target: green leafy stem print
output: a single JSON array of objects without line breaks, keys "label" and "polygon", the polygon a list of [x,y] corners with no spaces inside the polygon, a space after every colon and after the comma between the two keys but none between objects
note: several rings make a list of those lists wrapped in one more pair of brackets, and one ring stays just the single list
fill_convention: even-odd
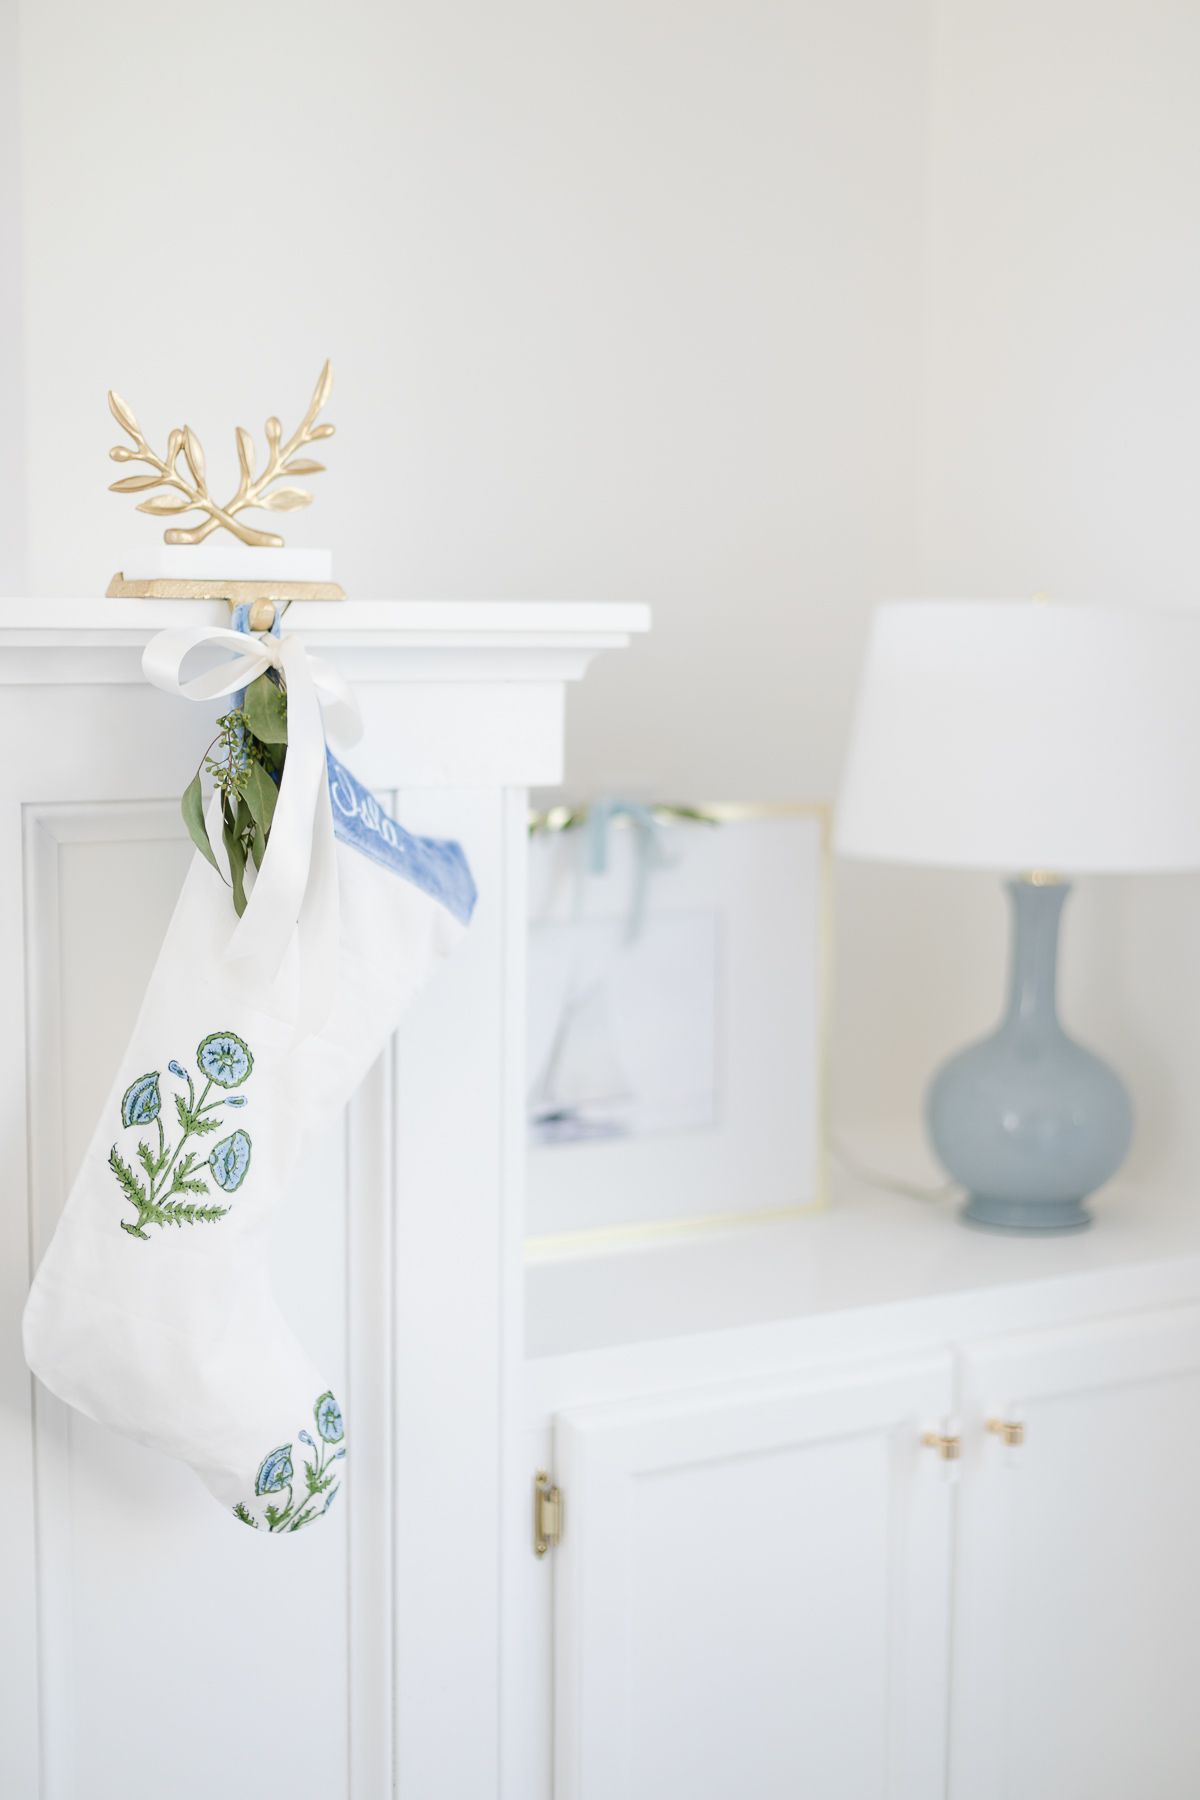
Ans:
[{"label": "green leafy stem print", "polygon": [[249,1134],[239,1127],[213,1145],[206,1160],[201,1149],[184,1149],[191,1139],[202,1139],[219,1130],[221,1108],[246,1106],[246,1095],[230,1091],[241,1087],[253,1071],[254,1059],[246,1043],[230,1031],[206,1035],[197,1048],[197,1063],[205,1082],[198,1095],[192,1075],[174,1059],[167,1071],[188,1089],[172,1094],[181,1136],[170,1143],[163,1125],[159,1071],[140,1075],[125,1092],[121,1104],[121,1123],[125,1129],[155,1127],[156,1136],[139,1138],[136,1149],[137,1172],[113,1144],[108,1163],[126,1200],[137,1211],[136,1221],[120,1220],[122,1230],[134,1237],[148,1241],[147,1225],[175,1226],[220,1220],[231,1209],[217,1200],[208,1184],[209,1177],[224,1195],[239,1189],[249,1168],[252,1146]]},{"label": "green leafy stem print", "polygon": [[[313,1413],[318,1437],[316,1441],[306,1429],[298,1432],[298,1439],[313,1455],[303,1458],[304,1491],[297,1501],[293,1446],[290,1442],[271,1451],[261,1462],[255,1481],[255,1498],[266,1499],[264,1514],[267,1530],[272,1533],[294,1532],[326,1513],[340,1487],[332,1465],[345,1457],[343,1415],[331,1391],[324,1392],[314,1404]],[[256,1530],[260,1521],[245,1502],[239,1501],[233,1508],[235,1517]]]}]

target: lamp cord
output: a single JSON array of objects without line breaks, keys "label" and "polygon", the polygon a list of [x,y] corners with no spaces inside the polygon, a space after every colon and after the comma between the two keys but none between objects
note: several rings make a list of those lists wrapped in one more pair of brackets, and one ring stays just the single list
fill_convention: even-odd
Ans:
[{"label": "lamp cord", "polygon": [[949,1181],[935,1185],[910,1182],[889,1173],[885,1173],[861,1161],[835,1133],[830,1133],[829,1151],[846,1173],[872,1187],[907,1198],[930,1204],[936,1204],[961,1195],[964,1191],[959,1183]]}]

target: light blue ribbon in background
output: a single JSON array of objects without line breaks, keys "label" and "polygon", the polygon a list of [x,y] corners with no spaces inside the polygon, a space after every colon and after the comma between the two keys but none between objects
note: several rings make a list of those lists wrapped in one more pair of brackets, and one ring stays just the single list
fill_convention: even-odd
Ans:
[{"label": "light blue ribbon in background", "polygon": [[634,832],[634,885],[624,936],[626,945],[637,941],[643,927],[651,878],[655,870],[667,864],[670,860],[664,846],[662,825],[655,817],[652,808],[646,804],[614,797],[597,799],[588,805],[585,824],[588,847],[588,867],[591,874],[604,875],[608,869],[610,825],[618,818],[627,819]]}]

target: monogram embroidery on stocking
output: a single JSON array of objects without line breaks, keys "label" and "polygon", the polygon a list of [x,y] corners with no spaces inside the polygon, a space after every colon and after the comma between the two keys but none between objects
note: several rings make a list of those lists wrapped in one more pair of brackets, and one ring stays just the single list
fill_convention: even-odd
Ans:
[{"label": "monogram embroidery on stocking", "polygon": [[[318,1398],[313,1409],[319,1443],[304,1429],[297,1437],[313,1454],[302,1461],[305,1491],[298,1503],[294,1496],[296,1481],[291,1442],[272,1450],[261,1463],[255,1481],[255,1497],[268,1498],[264,1515],[268,1532],[281,1533],[297,1530],[325,1514],[341,1485],[334,1477],[333,1464],[345,1457],[343,1416],[332,1392],[327,1391]],[[237,1519],[258,1530],[259,1522],[246,1503],[239,1501],[232,1509]]]},{"label": "monogram embroidery on stocking", "polygon": [[[253,1071],[253,1056],[243,1039],[225,1030],[207,1035],[196,1048],[197,1064],[206,1081],[198,1096],[192,1075],[174,1059],[168,1065],[169,1073],[187,1086],[186,1099],[182,1091],[172,1094],[181,1135],[175,1143],[168,1142],[161,1115],[162,1100],[158,1070],[140,1076],[127,1088],[121,1103],[121,1123],[125,1129],[156,1127],[157,1141],[140,1138],[136,1150],[139,1175],[113,1145],[108,1162],[126,1200],[138,1212],[135,1223],[122,1219],[120,1228],[133,1237],[148,1240],[146,1225],[165,1226],[217,1221],[231,1209],[215,1201],[204,1171],[224,1194],[233,1194],[242,1184],[250,1164],[252,1144],[248,1133],[240,1127],[216,1143],[205,1160],[202,1151],[184,1148],[190,1139],[200,1139],[220,1129],[220,1108],[246,1106],[246,1095],[229,1091],[241,1087]],[[210,1101],[213,1088],[223,1091]]]}]

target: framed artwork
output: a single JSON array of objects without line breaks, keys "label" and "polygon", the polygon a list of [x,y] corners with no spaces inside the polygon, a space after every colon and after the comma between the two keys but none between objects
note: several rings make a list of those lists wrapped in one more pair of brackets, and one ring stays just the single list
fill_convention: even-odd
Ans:
[{"label": "framed artwork", "polygon": [[824,1200],[824,1108],[829,888],[829,809],[816,805],[665,808],[600,801],[584,812],[558,808],[531,821],[529,953],[527,1227],[531,1253],[769,1213],[811,1208]]}]

